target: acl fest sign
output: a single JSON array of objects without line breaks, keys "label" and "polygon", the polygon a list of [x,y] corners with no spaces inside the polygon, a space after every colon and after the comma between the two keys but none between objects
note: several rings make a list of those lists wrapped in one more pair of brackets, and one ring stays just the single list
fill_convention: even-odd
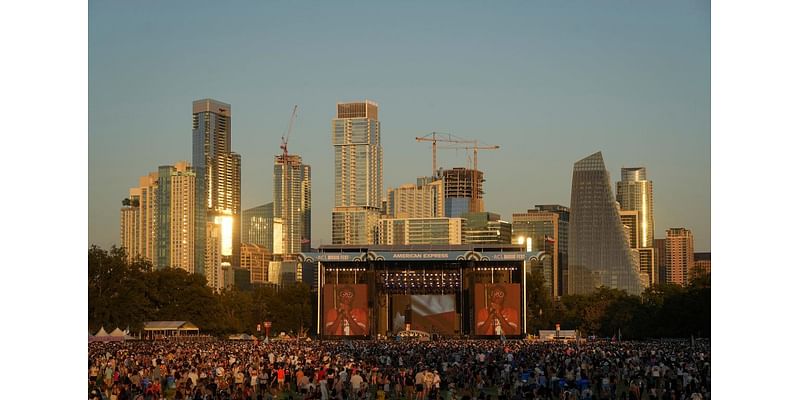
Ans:
[{"label": "acl fest sign", "polygon": [[298,257],[298,261],[306,263],[325,262],[357,262],[380,261],[432,261],[436,260],[447,261],[514,261],[537,260],[546,255],[542,252],[478,252],[474,251],[458,252],[439,251],[421,252],[374,252],[370,251],[365,253],[301,253]]}]

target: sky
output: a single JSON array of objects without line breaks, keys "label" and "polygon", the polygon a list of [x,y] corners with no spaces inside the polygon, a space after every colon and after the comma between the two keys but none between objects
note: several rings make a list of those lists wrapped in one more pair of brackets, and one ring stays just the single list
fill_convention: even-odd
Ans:
[{"label": "sky", "polygon": [[[505,220],[538,204],[569,204],[573,163],[601,150],[614,187],[622,167],[644,166],[653,185],[656,238],[664,237],[667,227],[686,227],[694,232],[695,251],[711,251],[710,4],[703,1],[637,2],[630,1],[490,2],[481,1],[435,2],[412,1],[395,4],[371,2],[319,2],[90,1],[88,27],[89,138],[88,143],[88,243],[106,248],[119,243],[119,210],[129,188],[138,185],[138,178],[164,165],[191,159],[191,102],[208,97],[232,104],[232,150],[242,155],[242,210],[272,201],[272,165],[295,104],[299,111],[289,142],[289,153],[300,154],[312,170],[312,247],[330,243],[330,222],[333,203],[333,151],[330,126],[338,102],[369,99],[378,103],[384,158],[384,191],[431,173],[431,145],[414,140],[436,130],[501,148],[479,153],[479,169],[485,172],[486,210],[499,213]],[[465,150],[439,150],[438,165],[447,168],[467,165]]]}]

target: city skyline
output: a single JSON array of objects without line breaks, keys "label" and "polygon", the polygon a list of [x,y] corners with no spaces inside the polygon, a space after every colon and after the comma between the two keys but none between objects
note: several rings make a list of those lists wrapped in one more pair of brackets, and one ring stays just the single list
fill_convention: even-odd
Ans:
[{"label": "city skyline", "polygon": [[[474,4],[452,12],[461,19],[441,25],[439,31],[412,32],[446,11],[442,6],[432,6],[431,14],[405,28],[389,25],[389,32],[407,32],[407,37],[379,37],[393,46],[376,50],[386,61],[369,61],[362,67],[352,61],[312,68],[307,62],[332,53],[324,47],[332,41],[320,34],[324,27],[344,35],[353,29],[331,26],[315,12],[305,22],[300,11],[278,5],[258,7],[252,11],[275,24],[259,37],[253,17],[226,14],[242,22],[240,46],[222,50],[242,72],[218,62],[196,63],[178,58],[191,50],[175,47],[194,31],[176,27],[178,6],[160,4],[157,16],[140,9],[131,16],[126,4],[90,4],[89,199],[89,244],[119,245],[119,205],[136,178],[156,167],[191,158],[191,128],[186,118],[191,101],[211,97],[234,107],[231,147],[242,155],[242,210],[266,203],[272,198],[270,173],[293,103],[301,106],[290,145],[316,172],[313,187],[312,247],[330,243],[330,213],[333,209],[333,156],[330,146],[330,126],[336,103],[369,99],[380,104],[384,170],[383,192],[430,173],[430,146],[413,140],[432,131],[443,131],[501,147],[480,157],[479,169],[485,173],[485,209],[509,221],[513,213],[528,210],[535,204],[568,204],[572,162],[600,150],[615,182],[620,167],[644,166],[654,186],[656,238],[671,227],[686,227],[694,232],[696,251],[710,251],[709,17],[705,6],[683,3],[676,5],[629,5],[615,14],[586,5],[538,7],[518,5],[521,12],[540,24],[534,28],[517,24],[503,29],[497,20],[523,22],[513,14],[514,7],[485,8]],[[278,32],[280,15],[309,28],[316,22],[323,27],[299,33],[293,40],[311,45],[301,52],[281,42],[291,37]],[[467,166],[465,151],[440,150],[438,165],[447,168]],[[481,11],[497,18],[487,22],[493,33],[470,31],[468,22],[477,20]],[[562,31],[545,16],[574,26],[589,22],[589,15],[599,18],[581,33]],[[144,57],[137,67],[120,63],[121,50]],[[141,87],[128,87],[111,78],[121,73],[142,81]],[[203,37],[215,44],[237,35],[214,31]],[[481,57],[467,63],[474,48],[489,56],[503,56],[504,63]],[[190,18],[206,19],[213,9],[189,11]],[[675,24],[647,24],[663,17],[675,18]],[[271,77],[255,72],[258,65],[277,72]],[[150,115],[147,130],[140,125],[138,114]],[[432,43],[415,43],[413,39],[427,33]],[[267,50],[279,51],[273,60],[260,55]],[[435,55],[435,49],[450,49],[449,57]],[[131,34],[139,34],[142,44],[131,42]],[[343,77],[339,84],[328,79],[337,74]],[[163,69],[145,68],[163,61]],[[537,39],[546,32],[552,43]],[[404,16],[413,11],[391,10]],[[634,39],[623,32],[638,32]],[[153,31],[142,30],[144,21]],[[372,70],[385,67],[379,75]]]}]

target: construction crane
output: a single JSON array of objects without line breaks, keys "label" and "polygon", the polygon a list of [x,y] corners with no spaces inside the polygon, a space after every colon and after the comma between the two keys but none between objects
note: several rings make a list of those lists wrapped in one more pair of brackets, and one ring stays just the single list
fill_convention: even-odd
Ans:
[{"label": "construction crane", "polygon": [[478,150],[495,150],[501,147],[498,145],[493,145],[479,146],[479,142],[475,139],[470,141],[463,141],[458,143],[469,143],[472,145],[457,145],[447,146],[443,148],[464,149],[473,149],[473,154],[472,161],[473,171],[471,175],[472,180],[471,191],[470,212],[475,212],[479,211],[478,192]]},{"label": "construction crane", "polygon": [[298,106],[294,105],[286,133],[281,138],[281,145],[282,155],[278,157],[282,166],[281,209],[282,237],[282,252],[284,255],[288,254],[289,247],[288,216],[289,201],[288,199],[287,182],[289,171],[291,167],[289,162],[288,153],[288,141],[296,118]]},{"label": "construction crane", "polygon": [[285,160],[288,155],[288,144],[289,136],[291,133],[296,116],[298,106],[294,105],[292,113],[290,119],[287,131],[285,135],[281,137],[281,143],[280,147]]},{"label": "construction crane", "polygon": [[432,142],[432,176],[435,176],[437,171],[437,160],[436,156],[437,142],[456,143],[471,143],[475,141],[466,140],[457,136],[447,133],[437,132],[433,132],[429,134],[422,137],[418,137],[414,138],[419,142],[426,141]]}]

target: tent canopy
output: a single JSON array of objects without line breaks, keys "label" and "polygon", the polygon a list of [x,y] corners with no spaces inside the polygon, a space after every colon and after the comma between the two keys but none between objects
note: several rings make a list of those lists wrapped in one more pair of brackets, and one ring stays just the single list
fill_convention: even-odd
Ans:
[{"label": "tent canopy", "polygon": [[109,335],[101,325],[101,329],[97,332],[97,334],[93,336],[101,337],[104,337]]},{"label": "tent canopy", "polygon": [[124,337],[125,335],[125,333],[118,328],[117,328],[109,334],[110,336],[119,337]]}]

